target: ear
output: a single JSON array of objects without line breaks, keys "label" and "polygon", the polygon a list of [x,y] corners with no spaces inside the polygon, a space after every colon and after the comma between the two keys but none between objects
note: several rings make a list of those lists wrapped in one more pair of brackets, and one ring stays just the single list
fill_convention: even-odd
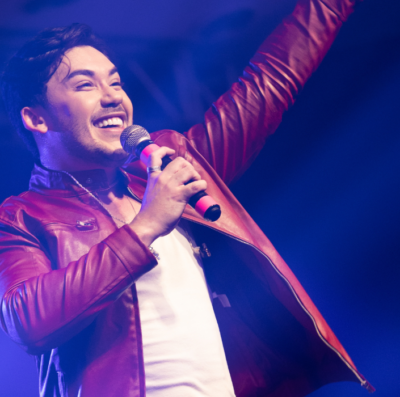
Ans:
[{"label": "ear", "polygon": [[44,110],[40,107],[24,107],[21,111],[21,115],[23,124],[26,129],[32,132],[38,132],[42,134],[46,133],[49,129],[44,115]]}]

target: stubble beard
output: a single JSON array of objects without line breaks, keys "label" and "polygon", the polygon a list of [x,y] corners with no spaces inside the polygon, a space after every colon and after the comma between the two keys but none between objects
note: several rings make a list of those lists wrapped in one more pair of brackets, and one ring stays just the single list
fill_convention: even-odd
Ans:
[{"label": "stubble beard", "polygon": [[123,166],[130,155],[121,148],[113,150],[108,147],[106,143],[99,140],[93,139],[90,141],[86,140],[85,142],[75,137],[80,137],[84,136],[91,137],[90,132],[86,126],[84,127],[77,124],[73,125],[65,126],[60,125],[61,129],[58,130],[67,132],[60,132],[60,141],[70,154],[71,156],[81,161],[83,159],[89,164],[97,165],[100,168],[115,168]]}]

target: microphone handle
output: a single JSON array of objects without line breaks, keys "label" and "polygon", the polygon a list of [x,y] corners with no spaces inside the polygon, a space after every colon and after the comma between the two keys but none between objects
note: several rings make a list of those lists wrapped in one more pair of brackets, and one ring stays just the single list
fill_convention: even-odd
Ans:
[{"label": "microphone handle", "polygon": [[[199,200],[201,198],[208,195],[207,194],[205,191],[201,191],[199,192],[198,192],[191,197],[188,202],[194,209],[196,205],[196,204]],[[171,158],[169,156],[165,156],[162,160],[161,170],[165,170],[164,169],[168,164],[172,162]],[[195,181],[193,180],[191,180],[187,182],[184,184],[186,185]]]},{"label": "microphone handle", "polygon": [[[189,205],[202,215],[207,220],[211,221],[215,221],[220,218],[221,212],[220,205],[214,202],[209,206],[206,204],[208,208],[200,210],[196,206],[200,199],[209,195],[204,191],[200,191],[192,196],[188,201]],[[145,140],[136,145],[135,153],[138,158],[141,158],[142,151],[148,146],[155,143],[151,140]],[[172,162],[171,158],[169,156],[165,156],[162,160],[161,170],[163,170],[168,164]],[[192,182],[195,180],[191,180],[184,184],[186,185]],[[212,198],[210,201],[214,201]]]}]

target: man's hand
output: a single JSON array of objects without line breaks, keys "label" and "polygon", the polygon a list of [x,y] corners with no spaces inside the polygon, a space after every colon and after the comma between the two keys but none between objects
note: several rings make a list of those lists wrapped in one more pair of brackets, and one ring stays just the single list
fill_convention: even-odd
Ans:
[{"label": "man's hand", "polygon": [[[206,190],[207,184],[200,176],[190,163],[181,157],[177,157],[162,171],[151,172],[148,177],[147,185],[140,212],[131,223],[130,226],[144,243],[148,246],[158,237],[169,233],[174,229],[178,222],[190,197],[202,190]],[[149,157],[147,166],[152,167],[161,166],[163,156],[172,155],[175,151],[166,147],[162,147],[152,152]],[[190,180],[194,181],[186,185]]]}]

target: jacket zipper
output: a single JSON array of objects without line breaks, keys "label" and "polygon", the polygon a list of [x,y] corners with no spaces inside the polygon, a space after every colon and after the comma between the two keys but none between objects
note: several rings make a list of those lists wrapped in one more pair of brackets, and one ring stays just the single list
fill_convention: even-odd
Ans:
[{"label": "jacket zipper", "polygon": [[[342,355],[339,351],[335,348],[324,338],[319,329],[314,318],[304,305],[288,280],[278,269],[267,255],[255,246],[245,241],[220,230],[215,229],[205,224],[195,221],[191,219],[186,219],[192,222],[216,231],[226,236],[239,242],[247,245],[259,252],[263,256],[266,258],[272,267],[276,272],[286,283],[290,289],[296,300],[301,307],[304,311],[309,317],[313,323],[318,335],[325,345],[335,352],[341,360],[353,373],[359,381],[362,387],[363,387],[370,392],[372,392],[376,390],[370,385],[368,381],[363,379],[358,373]],[[142,200],[136,196],[128,185],[128,190],[140,203]]]},{"label": "jacket zipper", "polygon": [[363,387],[371,393],[376,390],[370,385],[368,381],[364,380],[358,373],[342,355],[339,351],[335,348],[324,338],[319,329],[314,318],[304,305],[288,280],[278,269],[267,255],[259,249],[253,245],[243,240],[233,236],[220,230],[215,229],[202,223],[194,221],[195,220],[187,219],[192,222],[219,232],[230,238],[247,245],[259,252],[263,256],[268,260],[272,267],[282,279],[286,282],[297,301],[306,314],[309,316],[313,323],[318,335],[323,342],[327,346],[336,353],[339,357],[345,364],[353,373],[357,378]]},{"label": "jacket zipper", "polygon": [[142,203],[143,200],[141,199],[136,195],[135,195],[129,186],[127,186],[127,189],[132,196],[141,203]]}]

